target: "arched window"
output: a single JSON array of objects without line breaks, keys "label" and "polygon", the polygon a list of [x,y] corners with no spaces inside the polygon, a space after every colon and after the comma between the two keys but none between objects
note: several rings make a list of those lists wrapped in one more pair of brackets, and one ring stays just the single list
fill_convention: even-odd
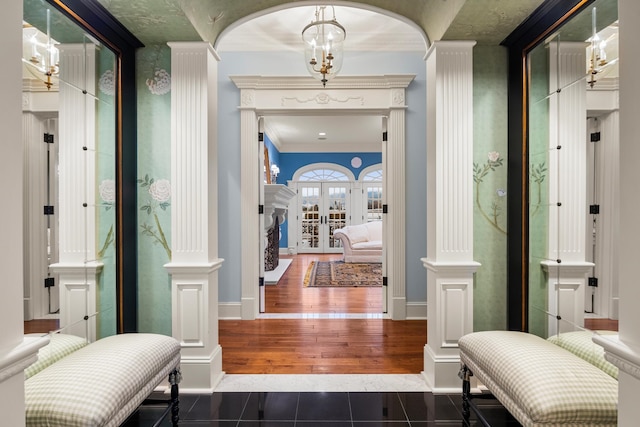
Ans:
[{"label": "arched window", "polygon": [[300,168],[293,174],[293,181],[314,182],[354,182],[355,178],[352,172],[347,168],[338,164],[328,163],[314,163]]},{"label": "arched window", "polygon": [[299,181],[315,181],[313,182],[322,181],[349,181],[348,177],[343,173],[335,170],[327,169],[313,169],[315,170],[308,171],[300,175]]}]

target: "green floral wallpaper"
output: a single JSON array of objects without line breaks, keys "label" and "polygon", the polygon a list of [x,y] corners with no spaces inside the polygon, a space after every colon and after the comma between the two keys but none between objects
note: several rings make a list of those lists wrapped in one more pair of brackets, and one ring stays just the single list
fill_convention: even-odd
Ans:
[{"label": "green floral wallpaper", "polygon": [[473,171],[474,183],[474,259],[482,264],[475,274],[474,303],[474,331],[506,328],[507,280],[507,259],[506,255],[507,239],[507,169],[505,162],[507,155],[507,71],[507,51],[504,47],[484,46],[475,46],[474,51],[474,151]]},{"label": "green floral wallpaper", "polygon": [[165,45],[146,46],[138,51],[136,60],[137,72],[138,132],[138,178],[137,182],[138,202],[138,328],[139,332],[151,332],[171,335],[171,279],[164,266],[171,258],[170,240],[171,212],[171,190],[170,173],[171,169],[170,146],[171,99],[170,94],[170,48]]}]

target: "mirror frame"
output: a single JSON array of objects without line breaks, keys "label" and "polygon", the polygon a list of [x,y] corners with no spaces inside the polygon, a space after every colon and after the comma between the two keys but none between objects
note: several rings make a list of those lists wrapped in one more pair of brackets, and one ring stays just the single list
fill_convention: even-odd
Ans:
[{"label": "mirror frame", "polygon": [[529,286],[529,240],[528,213],[529,197],[528,142],[528,54],[548,36],[596,0],[546,0],[519,26],[500,44],[508,48],[508,112],[508,178],[507,191],[508,197],[507,216],[508,220],[507,259],[508,272],[507,299],[507,330],[528,331]]},{"label": "mirror frame", "polygon": [[117,78],[116,83],[116,170],[116,236],[115,240],[116,262],[116,316],[118,333],[137,332],[137,183],[137,108],[135,52],[144,45],[99,3],[93,0],[45,0],[51,5],[112,50],[116,57]]}]

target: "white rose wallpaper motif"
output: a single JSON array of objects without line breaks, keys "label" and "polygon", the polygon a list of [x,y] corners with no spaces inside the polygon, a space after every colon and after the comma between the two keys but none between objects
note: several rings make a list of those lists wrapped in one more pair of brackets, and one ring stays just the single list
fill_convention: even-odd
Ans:
[{"label": "white rose wallpaper motif", "polygon": [[144,178],[136,180],[142,189],[146,190],[140,199],[142,205],[140,211],[146,211],[148,215],[152,217],[153,223],[144,222],[141,226],[142,230],[142,235],[151,238],[155,244],[160,244],[166,252],[170,261],[171,258],[171,249],[161,225],[158,216],[158,208],[165,213],[170,205],[171,190],[170,181],[166,179],[158,179],[150,178],[147,173]]},{"label": "white rose wallpaper motif", "polygon": [[[99,185],[99,193],[102,200],[102,205],[105,209],[105,211],[109,211],[114,206],[115,200],[115,181],[111,179],[104,179]],[[109,247],[114,241],[113,225],[111,225],[103,243],[97,253],[98,259],[102,259],[105,253]]]}]

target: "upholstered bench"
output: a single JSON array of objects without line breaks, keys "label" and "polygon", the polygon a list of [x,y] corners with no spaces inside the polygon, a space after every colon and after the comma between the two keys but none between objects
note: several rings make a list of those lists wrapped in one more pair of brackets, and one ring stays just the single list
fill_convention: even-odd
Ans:
[{"label": "upholstered bench", "polygon": [[28,378],[25,383],[26,426],[60,426],[71,427],[118,426],[137,408],[167,376],[172,387],[170,408],[174,425],[178,423],[178,394],[180,346],[176,339],[164,335],[136,333],[116,335],[104,338],[76,350]]},{"label": "upholstered bench", "polygon": [[468,423],[469,407],[477,413],[482,423],[488,425],[473,403],[470,391],[470,376],[475,375],[515,418],[524,426],[586,425],[595,426],[617,426],[618,383],[614,378],[583,359],[553,343],[532,334],[510,331],[486,331],[472,333],[464,336],[459,340],[460,356],[462,364],[461,375],[463,382],[463,406],[465,418]]}]

